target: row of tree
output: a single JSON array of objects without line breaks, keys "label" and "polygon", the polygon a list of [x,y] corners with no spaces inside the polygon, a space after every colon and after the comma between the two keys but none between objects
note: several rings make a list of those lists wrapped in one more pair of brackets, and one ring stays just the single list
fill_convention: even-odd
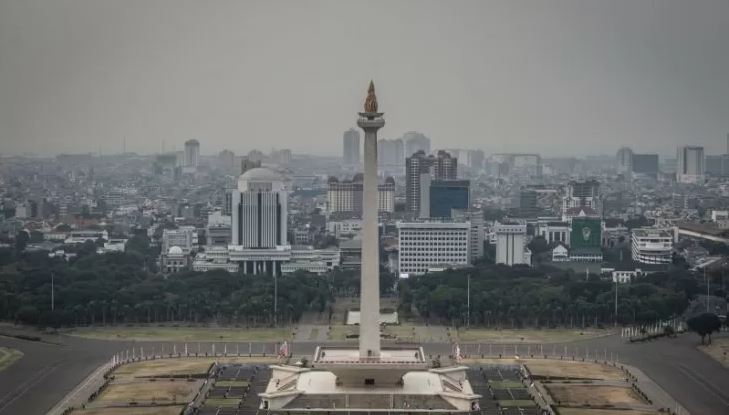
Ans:
[{"label": "row of tree", "polygon": [[[0,319],[52,326],[97,324],[152,323],[170,321],[200,322],[213,320],[221,323],[255,325],[271,325],[274,321],[274,279],[219,271],[179,273],[168,277],[150,271],[148,266],[149,258],[135,250],[101,255],[90,252],[69,263],[60,258],[49,258],[47,252],[26,252],[16,256],[13,249],[0,251]],[[296,321],[305,310],[324,311],[331,298],[330,280],[326,277],[302,273],[296,273],[277,277],[277,322]]]},{"label": "row of tree", "polygon": [[[439,321],[455,325],[472,324],[497,326],[576,326],[610,324],[617,322],[621,324],[637,324],[650,323],[680,315],[686,308],[691,298],[700,291],[697,280],[688,271],[677,268],[667,272],[651,274],[629,284],[616,284],[597,275],[577,275],[572,271],[546,267],[533,268],[522,266],[509,267],[501,265],[478,264],[474,268],[443,271],[409,278],[400,282],[401,313],[417,313],[428,320]],[[617,288],[617,316],[615,309]]]}]

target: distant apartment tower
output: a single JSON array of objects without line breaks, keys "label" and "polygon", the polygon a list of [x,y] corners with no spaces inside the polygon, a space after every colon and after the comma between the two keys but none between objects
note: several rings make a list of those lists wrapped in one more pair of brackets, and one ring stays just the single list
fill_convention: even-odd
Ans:
[{"label": "distant apartment tower", "polygon": [[705,167],[704,152],[704,148],[700,146],[683,146],[678,148],[677,153],[677,158],[678,162],[676,180],[680,183],[700,183],[704,181]]},{"label": "distant apartment tower", "polygon": [[405,133],[402,138],[404,142],[405,150],[405,155],[408,156],[413,154],[419,151],[423,151],[425,154],[429,154],[431,150],[431,141],[428,137],[421,133],[413,131]]},{"label": "distant apartment tower", "polygon": [[469,150],[467,153],[467,164],[470,169],[478,171],[482,169],[484,165],[485,156],[483,150]]},{"label": "distant apartment tower", "polygon": [[240,174],[244,174],[248,171],[255,168],[260,168],[261,166],[261,161],[259,160],[252,160],[246,156],[241,159],[241,169]]},{"label": "distant apartment tower", "polygon": [[632,167],[632,173],[637,176],[643,176],[656,178],[659,171],[659,158],[657,154],[633,154],[631,163]]},{"label": "distant apartment tower", "polygon": [[706,155],[706,174],[715,177],[729,177],[729,154],[723,154],[719,155]]},{"label": "distant apartment tower", "polygon": [[496,236],[496,256],[495,263],[500,264],[511,265],[524,264],[530,265],[531,262],[530,255],[526,246],[526,235],[527,229],[526,224],[507,222],[503,223],[497,222],[494,226],[493,231]]},{"label": "distant apartment tower", "polygon": [[433,271],[438,271],[450,268],[466,267],[470,264],[469,247],[469,237],[471,226],[469,222],[432,222],[398,222],[397,226],[399,234],[399,254],[398,265],[400,277],[406,278],[412,275],[418,275]]},{"label": "distant apartment tower", "polygon": [[632,172],[632,163],[633,153],[631,149],[627,147],[623,147],[618,150],[616,157],[617,171],[622,174],[627,174]]},{"label": "distant apartment tower", "polygon": [[350,165],[358,165],[360,161],[360,135],[358,131],[352,128],[343,133],[343,160],[345,164]]},{"label": "distant apartment tower", "polygon": [[407,210],[411,212],[419,213],[421,208],[421,189],[428,186],[431,179],[438,180],[455,180],[457,177],[457,166],[458,160],[445,151],[439,151],[437,156],[428,155],[422,150],[416,152],[406,159],[406,200]]},{"label": "distant apartment tower", "polygon": [[[352,213],[356,215],[361,216],[363,212],[363,175],[359,172],[350,180],[344,180],[340,181],[335,177],[330,177],[328,181],[327,198],[327,210],[329,214],[338,213]],[[394,213],[395,186],[395,180],[391,177],[387,177],[384,183],[378,185],[378,212]]]},{"label": "distant apartment tower", "polygon": [[638,228],[632,230],[632,257],[634,261],[647,264],[672,264],[673,234],[667,230],[654,228]]},{"label": "distant apartment tower", "polygon": [[404,143],[402,139],[380,139],[378,142],[378,167],[385,170],[401,170],[405,161],[405,156]]},{"label": "distant apartment tower", "polygon": [[184,147],[184,167],[193,168],[197,168],[199,163],[200,149],[200,145],[199,141],[194,139],[190,139],[185,142]]}]

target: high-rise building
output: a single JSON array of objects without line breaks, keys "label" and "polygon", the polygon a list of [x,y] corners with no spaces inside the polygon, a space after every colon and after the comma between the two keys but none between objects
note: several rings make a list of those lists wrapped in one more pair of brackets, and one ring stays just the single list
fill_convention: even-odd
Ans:
[{"label": "high-rise building", "polygon": [[676,177],[677,182],[682,183],[700,183],[704,181],[705,167],[704,152],[704,148],[700,146],[683,146],[678,148],[677,153],[677,157],[678,163]]},{"label": "high-rise building", "polygon": [[397,226],[399,233],[399,272],[401,277],[406,278],[412,275],[419,275],[427,272],[468,266],[470,262],[469,253],[469,239],[471,227],[470,222],[428,222],[398,222]]},{"label": "high-rise building", "polygon": [[287,244],[287,193],[284,183],[284,179],[278,174],[269,169],[260,167],[252,169],[241,175],[238,181],[238,188],[232,193],[232,244],[246,248],[273,248]]},{"label": "high-rise building", "polygon": [[[359,172],[350,180],[339,180],[335,177],[328,178],[327,203],[327,210],[329,214],[335,213],[348,212],[357,215],[361,215],[363,210],[363,175]],[[377,197],[378,211],[382,213],[394,213],[395,183],[393,177],[388,177],[383,184],[378,184],[378,195]]]},{"label": "high-rise building", "polygon": [[469,150],[467,153],[467,164],[470,169],[478,171],[482,169],[484,165],[485,156],[483,150]]},{"label": "high-rise building", "polygon": [[405,151],[405,155],[408,156],[413,154],[419,151],[423,151],[425,154],[429,154],[431,150],[431,141],[428,137],[421,133],[413,131],[404,133],[402,140],[404,141]]},{"label": "high-rise building", "polygon": [[358,131],[352,128],[343,133],[343,158],[344,164],[351,165],[358,165],[360,161],[360,135]]},{"label": "high-rise building", "polygon": [[402,139],[380,139],[378,142],[378,166],[385,171],[401,171],[405,162],[404,144]]},{"label": "high-rise building", "polygon": [[729,154],[723,154],[721,155],[706,155],[706,174],[711,176],[718,177],[729,177]]},{"label": "high-rise building", "polygon": [[657,177],[659,170],[659,158],[657,154],[633,154],[632,157],[632,162],[631,162],[633,174],[640,176]]},{"label": "high-rise building", "polygon": [[527,229],[526,224],[514,222],[497,222],[494,226],[493,231],[496,236],[496,257],[495,262],[498,264],[504,264],[510,266],[520,264],[531,265],[531,256],[529,251],[526,247],[526,235]]},{"label": "high-rise building", "polygon": [[194,139],[190,139],[185,142],[184,149],[185,147],[184,156],[184,167],[191,168],[196,168],[198,167],[200,151],[200,145],[199,141]]},{"label": "high-rise building", "polygon": [[632,172],[632,161],[633,153],[631,149],[627,147],[623,147],[618,150],[616,157],[617,167],[618,173],[627,174]]},{"label": "high-rise building", "polygon": [[437,156],[427,155],[421,149],[406,159],[406,202],[408,211],[419,213],[421,208],[421,189],[425,186],[429,186],[429,179],[442,180],[455,180],[457,177],[457,158],[451,157],[450,154],[444,151],[439,151]]},{"label": "high-rise building", "polygon": [[[427,203],[421,203],[421,212],[420,217],[439,218],[452,218],[452,210],[456,209],[461,210],[467,210],[470,206],[470,180],[434,180],[430,182],[429,191],[429,199]],[[424,212],[426,204],[429,210]]]}]

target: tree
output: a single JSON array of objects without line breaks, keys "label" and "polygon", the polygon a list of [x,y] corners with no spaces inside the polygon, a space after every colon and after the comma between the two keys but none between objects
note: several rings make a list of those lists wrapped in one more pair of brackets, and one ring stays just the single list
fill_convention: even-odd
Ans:
[{"label": "tree", "polygon": [[30,239],[30,238],[29,234],[25,231],[20,231],[16,236],[16,255],[18,255],[24,251]]},{"label": "tree", "polygon": [[712,313],[705,313],[691,318],[686,322],[689,330],[697,333],[701,338],[701,343],[703,346],[706,335],[708,337],[708,344],[711,344],[711,334],[716,331],[719,331],[721,326],[721,322],[718,316]]}]

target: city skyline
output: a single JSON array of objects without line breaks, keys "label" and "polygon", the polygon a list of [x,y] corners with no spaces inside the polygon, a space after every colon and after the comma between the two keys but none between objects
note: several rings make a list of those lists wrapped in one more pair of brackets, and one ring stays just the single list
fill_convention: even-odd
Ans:
[{"label": "city skyline", "polygon": [[[254,148],[290,148],[297,153],[336,155],[341,151],[328,144],[353,124],[345,111],[359,103],[359,86],[373,77],[385,92],[382,97],[396,120],[381,131],[384,138],[396,138],[414,129],[433,139],[434,148],[454,147],[480,149],[488,153],[537,152],[545,156],[611,154],[624,144],[639,152],[656,152],[669,156],[680,145],[704,145],[707,154],[724,153],[729,103],[728,2],[691,2],[554,2],[544,6],[528,2],[463,2],[454,7],[445,3],[412,2],[361,4],[345,2],[220,3],[216,9],[192,2],[160,1],[145,4],[104,2],[0,2],[0,38],[13,41],[0,42],[0,131],[3,154],[118,153],[123,149],[144,154],[159,152],[161,148],[181,150],[186,139],[200,139],[202,153],[228,148],[239,154]],[[360,50],[370,44],[377,50],[361,63]],[[368,23],[378,17],[376,30]],[[284,113],[287,121],[277,122]]]}]

